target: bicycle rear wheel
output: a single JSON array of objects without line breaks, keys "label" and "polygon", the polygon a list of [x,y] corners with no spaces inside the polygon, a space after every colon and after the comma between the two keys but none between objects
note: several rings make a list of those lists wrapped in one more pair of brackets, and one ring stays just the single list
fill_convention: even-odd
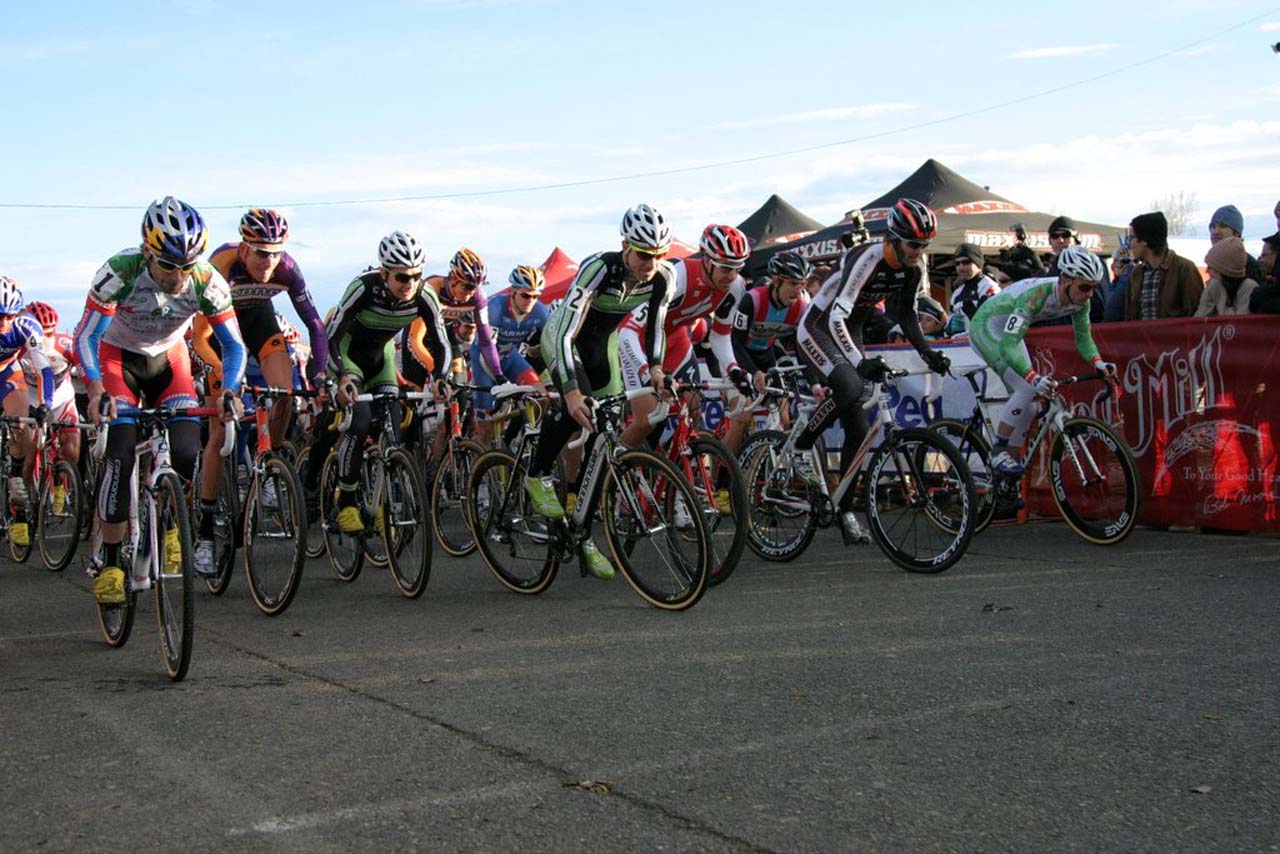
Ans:
[{"label": "bicycle rear wheel", "polygon": [[364,536],[343,533],[338,523],[338,465],[336,452],[331,451],[323,466],[320,482],[320,514],[326,549],[331,563],[339,579],[346,582],[353,582],[360,574],[365,559]]},{"label": "bicycle rear wheel", "polygon": [[62,571],[70,563],[79,542],[81,506],[85,499],[78,469],[67,460],[58,460],[54,465],[51,475],[42,485],[37,501],[37,518],[36,531],[41,557],[46,567],[52,571]]},{"label": "bicycle rear wheel", "polygon": [[734,571],[746,546],[749,515],[749,506],[746,488],[738,461],[721,441],[704,435],[691,443],[692,457],[689,461],[692,476],[688,479],[698,499],[698,506],[703,513],[712,551],[709,585],[714,586],[726,580]]},{"label": "bicycle rear wheel", "polygon": [[435,472],[431,486],[431,511],[437,539],[444,551],[452,556],[463,557],[475,551],[476,543],[470,528],[464,505],[466,491],[472,464],[485,451],[476,441],[464,440],[456,443],[445,454]]},{"label": "bicycle rear wheel", "polygon": [[1118,543],[1128,536],[1137,520],[1140,504],[1140,480],[1136,464],[1126,442],[1108,425],[1091,417],[1079,416],[1067,420],[1063,433],[1056,434],[1050,451],[1050,477],[1054,500],[1069,526],[1089,542],[1101,545]]},{"label": "bicycle rear wheel", "polygon": [[928,426],[953,444],[964,459],[974,481],[975,513],[975,534],[984,531],[993,521],[996,504],[996,478],[990,464],[991,456],[989,442],[970,424],[954,419],[938,419],[931,422]]},{"label": "bicycle rear wheel", "polygon": [[748,530],[747,543],[757,555],[769,561],[786,562],[794,559],[804,552],[815,536],[818,516],[813,510],[815,502],[825,499],[814,485],[794,476],[790,461],[781,459],[779,452],[786,440],[786,435],[778,431],[761,431],[752,435],[744,444],[740,457],[748,510]]},{"label": "bicycle rear wheel", "polygon": [[[307,558],[318,558],[326,553],[325,532],[323,521],[324,517],[317,506],[315,517],[306,517],[306,540],[305,553]],[[300,451],[294,465],[299,483],[304,483],[306,468],[312,451],[311,447],[306,447]],[[321,490],[317,486],[317,499]],[[306,507],[304,489],[304,512]]]},{"label": "bicycle rear wheel", "polygon": [[[0,480],[5,481],[1,495],[0,507],[8,516],[8,526],[6,531],[11,559],[15,562],[22,563],[27,560],[32,550],[33,533],[30,521],[31,514],[28,500],[25,506],[20,507],[12,502],[8,489],[8,477],[0,476]],[[17,510],[23,511],[23,518],[27,520],[28,532],[28,540],[26,545],[18,545],[13,538],[12,527],[15,523]]]},{"label": "bicycle rear wheel", "polygon": [[911,572],[938,573],[950,568],[964,555],[975,530],[975,504],[971,477],[964,460],[951,442],[928,429],[913,428],[898,431],[875,452],[866,472],[867,516],[872,535],[885,554],[897,565]]},{"label": "bicycle rear wheel", "polygon": [[606,537],[614,561],[636,593],[653,607],[669,610],[685,610],[696,604],[706,590],[710,566],[711,552],[703,514],[697,511],[698,498],[681,473],[666,459],[646,450],[631,450],[613,460],[604,480],[600,499]]},{"label": "bicycle rear wheel", "polygon": [[[205,587],[216,596],[220,596],[227,590],[233,574],[237,544],[236,537],[242,506],[239,487],[240,467],[236,461],[238,450],[222,461],[222,475],[213,525],[214,566],[216,571],[215,575],[204,579]],[[201,506],[198,499],[195,506]],[[200,512],[195,518],[200,519]]]},{"label": "bicycle rear wheel", "polygon": [[273,616],[283,613],[291,604],[300,584],[305,560],[306,524],[300,485],[288,460],[273,453],[263,462],[261,475],[252,481],[245,502],[243,545],[245,571],[254,603],[262,613]]},{"label": "bicycle rear wheel", "polygon": [[408,599],[415,599],[421,596],[428,584],[432,562],[433,536],[430,509],[417,466],[403,448],[392,448],[386,454],[384,466],[384,521],[380,532],[391,571],[399,592]]},{"label": "bicycle rear wheel", "polygon": [[560,563],[553,544],[561,523],[549,522],[534,511],[523,485],[527,472],[523,464],[518,467],[513,456],[502,450],[490,450],[475,460],[467,487],[467,512],[472,522],[477,545],[485,564],[503,585],[514,592],[525,594],[539,594],[548,588],[554,579]]},{"label": "bicycle rear wheel", "polygon": [[[157,553],[151,556],[158,626],[160,635],[162,656],[167,674],[174,681],[181,681],[188,671],[194,636],[193,586],[194,582],[192,533],[185,496],[177,474],[170,473],[160,476],[152,500],[156,517]],[[178,551],[176,555],[171,552],[175,545]],[[172,532],[176,529],[176,544]]]}]

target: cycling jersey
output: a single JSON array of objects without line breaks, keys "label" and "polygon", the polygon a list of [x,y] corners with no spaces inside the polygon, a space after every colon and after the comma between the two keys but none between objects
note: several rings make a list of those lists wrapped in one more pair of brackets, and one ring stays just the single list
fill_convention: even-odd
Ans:
[{"label": "cycling jersey", "polygon": [[1022,341],[1034,322],[1071,316],[1077,350],[1086,361],[1091,362],[1099,358],[1099,352],[1091,336],[1089,304],[1077,305],[1058,301],[1058,277],[1026,279],[1013,284],[981,305],[975,314],[969,331],[971,343],[991,366],[1001,373],[1007,366],[1023,377],[1033,368]]},{"label": "cycling jersey", "polygon": [[747,292],[738,302],[732,315],[732,329],[731,338],[734,361],[729,367],[739,367],[751,373],[773,366],[773,348],[778,341],[794,338],[801,318],[808,307],[809,301],[807,293],[801,291],[790,306],[779,306],[772,300],[770,285],[762,285]]},{"label": "cycling jersey", "polygon": [[225,386],[231,391],[238,390],[244,368],[245,353],[226,281],[209,263],[197,262],[181,291],[175,294],[166,293],[148,274],[146,258],[139,249],[127,249],[110,258],[95,275],[86,304],[85,312],[75,331],[75,354],[88,380],[103,381],[98,355],[101,343],[149,357],[158,357],[183,344],[184,334],[197,313],[207,316],[222,347]]},{"label": "cycling jersey", "polygon": [[517,320],[511,307],[513,294],[509,292],[496,296],[489,304],[489,323],[495,335],[497,349],[499,356],[505,359],[509,353],[523,344],[531,342],[537,345],[538,339],[550,316],[551,312],[547,305],[535,300],[533,307],[523,319]]},{"label": "cycling jersey", "polygon": [[845,255],[841,267],[824,282],[803,316],[797,332],[798,345],[825,378],[840,363],[857,365],[862,359],[859,349],[862,327],[880,301],[885,301],[886,311],[899,322],[907,339],[921,352],[928,348],[916,317],[915,300],[925,272],[924,261],[910,268],[903,266],[890,243],[866,243],[853,248]]},{"label": "cycling jersey", "polygon": [[430,276],[426,281],[437,295],[443,314],[446,328],[453,336],[452,341],[460,346],[470,347],[473,340],[460,334],[457,327],[464,325],[475,325],[474,341],[490,371],[495,374],[500,373],[500,362],[494,342],[489,319],[488,302],[481,287],[469,292],[466,298],[459,300],[454,297],[445,276]]},{"label": "cycling jersey", "polygon": [[411,299],[398,300],[387,287],[378,269],[363,273],[350,283],[328,325],[329,345],[329,367],[335,374],[350,374],[369,385],[397,385],[395,373],[395,336],[419,317],[423,319],[427,332],[424,337],[432,357],[436,376],[440,376],[447,367],[451,358],[448,334],[444,326],[442,310],[434,290],[423,284]]},{"label": "cycling jersey", "polygon": [[[272,300],[281,293],[287,292],[298,316],[307,328],[318,371],[326,363],[328,344],[323,323],[296,262],[287,252],[283,252],[267,282],[263,283],[254,279],[238,256],[239,242],[225,243],[214,251],[209,260],[228,282],[234,307],[238,315],[247,314],[253,310],[270,311],[273,318]],[[262,342],[254,340],[247,330],[241,329],[252,355],[261,357]]]},{"label": "cycling jersey", "polygon": [[45,349],[44,335],[39,322],[30,315],[22,314],[13,319],[7,332],[0,334],[0,398],[6,397],[9,391],[15,391],[26,385],[23,375],[19,369],[18,359],[25,354],[40,377],[40,397],[43,404],[49,407],[52,403],[54,388],[54,372]]},{"label": "cycling jersey", "polygon": [[[55,409],[64,408],[67,403],[74,403],[75,392],[71,379],[71,369],[75,362],[73,338],[69,333],[58,331],[45,336],[43,352],[52,372],[54,386],[52,396],[52,405]],[[36,405],[42,402],[40,396],[43,390],[43,369],[34,351],[29,351],[20,361],[31,404]]]},{"label": "cycling jersey", "polygon": [[653,277],[645,282],[638,282],[627,269],[619,250],[594,254],[583,262],[565,297],[551,315],[541,335],[542,352],[560,389],[565,392],[578,389],[577,362],[586,359],[596,362],[606,358],[616,374],[616,357],[612,355],[617,328],[631,311],[642,305],[647,308],[643,321],[646,345],[646,359],[649,365],[661,365],[665,348],[665,317],[674,290],[676,274],[672,264],[658,259]]}]

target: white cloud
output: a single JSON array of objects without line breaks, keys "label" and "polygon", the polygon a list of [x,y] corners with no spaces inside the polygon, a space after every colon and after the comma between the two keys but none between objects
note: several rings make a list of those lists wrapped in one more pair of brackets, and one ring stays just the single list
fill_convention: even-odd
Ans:
[{"label": "white cloud", "polygon": [[1202,46],[1186,50],[1179,53],[1180,56],[1192,57],[1206,54],[1215,51],[1218,47],[1215,45],[1204,45]]},{"label": "white cloud", "polygon": [[1118,48],[1121,45],[1114,43],[1098,43],[1086,45],[1072,45],[1040,48],[1024,50],[1009,54],[1007,58],[1016,60],[1081,56],[1099,53]]},{"label": "white cloud", "polygon": [[1259,26],[1259,31],[1264,32],[1275,32],[1280,31],[1280,22],[1267,22]]},{"label": "white cloud", "polygon": [[913,110],[915,105],[908,103],[881,103],[798,112],[748,119],[726,121],[713,126],[720,130],[732,130],[789,124],[846,119],[868,119],[890,114]]}]

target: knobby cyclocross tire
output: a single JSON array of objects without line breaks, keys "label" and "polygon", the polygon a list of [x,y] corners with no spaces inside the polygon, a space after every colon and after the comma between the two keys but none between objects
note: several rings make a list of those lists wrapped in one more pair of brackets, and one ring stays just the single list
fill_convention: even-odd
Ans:
[{"label": "knobby cyclocross tire", "polygon": [[338,468],[336,452],[331,451],[323,465],[320,481],[320,517],[324,532],[326,550],[337,577],[344,582],[352,582],[360,575],[365,559],[364,536],[342,533],[338,523]]},{"label": "knobby cyclocross tire", "polygon": [[[52,475],[42,486],[38,501],[37,516],[35,528],[42,560],[49,571],[60,572],[69,564],[76,551],[80,536],[80,516],[85,499],[82,482],[77,467],[65,460],[58,460],[54,465]],[[62,509],[55,513],[52,484],[60,486],[64,489],[64,499]]]},{"label": "knobby cyclocross tire", "polygon": [[698,511],[698,498],[680,471],[665,458],[647,450],[629,450],[618,456],[607,470],[600,493],[600,507],[609,548],[615,564],[634,591],[651,606],[666,610],[684,610],[695,606],[707,588],[711,551],[703,514]]},{"label": "knobby cyclocross tire", "polygon": [[723,582],[734,572],[748,539],[749,507],[746,487],[738,460],[720,440],[703,435],[689,443],[693,454],[690,464],[692,475],[689,481],[699,499],[699,506],[703,513],[712,551],[709,585],[714,586]]},{"label": "knobby cyclocross tire", "polygon": [[478,442],[471,440],[462,440],[457,442],[444,454],[431,479],[431,512],[437,539],[442,549],[448,554],[455,557],[465,557],[476,550],[476,543],[470,528],[468,515],[465,509],[465,499],[471,468],[475,460],[486,451]]},{"label": "knobby cyclocross tire", "polygon": [[[1136,523],[1140,507],[1141,482],[1136,463],[1126,442],[1107,424],[1088,416],[1077,416],[1066,421],[1064,432],[1055,435],[1050,451],[1049,474],[1053,498],[1068,525],[1083,538],[1092,543],[1106,545],[1117,543],[1127,537]],[[1072,444],[1089,483],[1081,481],[1076,463],[1067,449],[1068,440]],[[1097,466],[1103,479],[1097,480],[1089,460]]]},{"label": "knobby cyclocross tire", "polygon": [[867,519],[873,537],[887,557],[906,571],[934,574],[950,569],[965,553],[975,531],[975,504],[972,479],[963,458],[950,441],[925,428],[911,428],[898,431],[872,455],[865,477]]},{"label": "knobby cyclocross tire", "polygon": [[786,434],[779,431],[757,431],[745,441],[739,456],[747,496],[748,516],[747,544],[759,557],[772,562],[787,562],[793,560],[805,551],[815,537],[817,526],[817,514],[813,512],[813,502],[822,497],[814,485],[797,483],[792,477],[784,482],[777,470],[778,464],[787,462],[778,459],[778,452],[787,439]]},{"label": "knobby cyclocross tire", "polygon": [[554,580],[560,564],[554,541],[563,529],[563,523],[547,521],[535,513],[524,487],[527,470],[506,451],[495,449],[482,454],[474,463],[467,488],[467,513],[471,520],[478,548],[486,566],[503,585],[514,592],[529,595],[541,594]]},{"label": "knobby cyclocross tire", "polygon": [[[161,476],[156,486],[154,500],[157,523],[157,541],[161,547],[149,558],[153,563],[155,600],[162,656],[167,674],[174,681],[181,681],[188,671],[194,637],[194,581],[192,532],[185,495],[177,474],[168,473]],[[178,530],[179,550],[177,571],[171,574],[164,573],[166,558],[166,532],[175,526]]]},{"label": "knobby cyclocross tire", "polygon": [[[204,584],[213,595],[219,596],[226,592],[233,575],[235,559],[237,522],[241,517],[242,506],[238,481],[240,468],[236,461],[239,449],[233,449],[233,454],[221,460],[222,475],[213,527],[214,561],[215,575],[204,578]],[[198,486],[194,491],[197,496],[194,503],[197,508],[202,507],[198,494]],[[194,518],[200,519],[204,510],[199,509]]]},{"label": "knobby cyclocross tire", "polygon": [[993,520],[996,503],[995,477],[990,462],[991,456],[989,443],[981,433],[974,430],[971,424],[954,419],[937,419],[929,423],[928,427],[952,442],[964,459],[974,481],[976,505],[975,516],[975,534],[986,530]]},{"label": "knobby cyclocross tire", "polygon": [[427,586],[431,570],[434,535],[432,529],[430,506],[416,465],[405,449],[396,447],[387,451],[384,463],[383,514],[380,534],[393,578],[401,595],[412,600],[421,597]]},{"label": "knobby cyclocross tire", "polygon": [[[307,519],[305,555],[310,559],[318,558],[324,555],[326,551],[324,528],[322,514],[317,513],[315,520]],[[299,483],[304,481],[306,467],[311,454],[311,447],[306,447],[300,451],[294,463],[294,467]],[[321,490],[317,486],[317,498]],[[304,513],[305,511],[305,490],[304,492]],[[318,477],[317,483],[321,482]]]},{"label": "knobby cyclocross tire", "polygon": [[[280,615],[290,606],[300,586],[306,555],[306,520],[301,485],[288,459],[271,452],[263,463],[261,475],[251,483],[245,502],[243,539],[244,567],[252,598],[260,611],[269,616]],[[275,496],[274,507],[263,500],[264,491]],[[264,482],[271,485],[271,490],[264,490]]]}]

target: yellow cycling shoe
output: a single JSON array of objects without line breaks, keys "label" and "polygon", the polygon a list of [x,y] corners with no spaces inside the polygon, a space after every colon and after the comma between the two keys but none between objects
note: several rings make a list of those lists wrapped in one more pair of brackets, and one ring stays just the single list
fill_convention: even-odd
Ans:
[{"label": "yellow cycling shoe", "polygon": [[124,571],[117,567],[107,567],[98,573],[94,581],[93,591],[96,602],[102,605],[114,605],[123,604],[126,600]]},{"label": "yellow cycling shoe", "polygon": [[162,572],[166,575],[180,574],[182,569],[181,541],[178,527],[174,525],[167,529],[164,536],[162,548],[163,559],[162,564]]},{"label": "yellow cycling shoe", "polygon": [[338,524],[341,531],[346,534],[355,534],[363,532],[365,528],[359,508],[354,506],[348,506],[340,509],[337,518]]},{"label": "yellow cycling shoe", "polygon": [[30,535],[28,522],[14,522],[10,528],[9,535],[12,542],[16,545],[22,547],[26,547],[30,545]]},{"label": "yellow cycling shoe", "polygon": [[730,514],[732,508],[732,504],[729,491],[728,489],[720,489],[715,492],[714,499],[714,505],[717,511],[723,514]]},{"label": "yellow cycling shoe", "polygon": [[65,511],[66,503],[66,490],[65,486],[59,485],[55,485],[52,490],[52,510],[54,514],[60,515]]},{"label": "yellow cycling shoe", "polygon": [[576,508],[577,500],[577,493],[568,493],[566,497],[565,506],[565,512],[566,516],[572,516]]}]

